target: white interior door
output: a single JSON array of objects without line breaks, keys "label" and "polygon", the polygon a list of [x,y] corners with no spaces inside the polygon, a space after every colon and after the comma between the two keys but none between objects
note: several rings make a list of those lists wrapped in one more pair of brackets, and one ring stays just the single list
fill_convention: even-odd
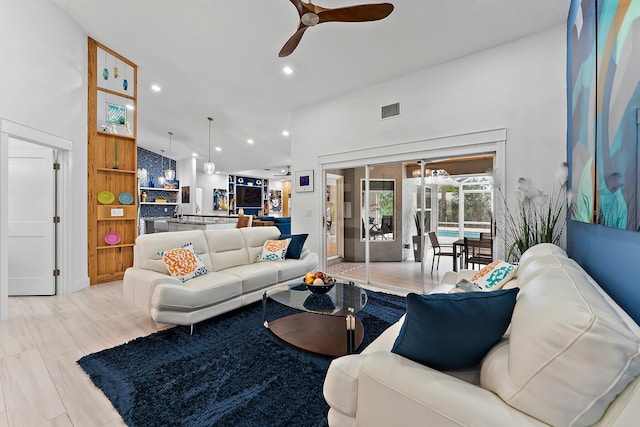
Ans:
[{"label": "white interior door", "polygon": [[55,278],[53,274],[55,267],[55,227],[53,220],[55,213],[55,172],[53,168],[53,149],[29,143],[9,137],[8,164],[8,249],[8,292],[10,296],[25,295],[55,295]]}]

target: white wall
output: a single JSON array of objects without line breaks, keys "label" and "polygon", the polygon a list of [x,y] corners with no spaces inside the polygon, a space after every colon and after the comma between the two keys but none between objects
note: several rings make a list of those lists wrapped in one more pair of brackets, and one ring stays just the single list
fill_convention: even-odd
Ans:
[{"label": "white wall", "polygon": [[194,157],[177,161],[176,170],[176,179],[178,179],[180,183],[180,190],[184,187],[190,187],[189,196],[189,203],[184,203],[184,199],[182,199],[182,194],[180,195],[182,203],[181,203],[182,214],[196,214],[196,171],[196,160]]},{"label": "white wall", "polygon": [[71,182],[72,218],[61,219],[73,222],[71,248],[72,256],[72,291],[89,286],[87,267],[87,219],[86,215],[87,197],[87,177],[86,173],[87,157],[86,145],[87,137],[87,36],[71,19],[67,14],[50,0],[0,0],[0,49],[2,53],[0,73],[0,117],[56,135],[74,142],[71,164]]},{"label": "white wall", "polygon": [[220,211],[222,210],[214,211],[213,208],[213,189],[225,189],[228,191],[228,174],[215,174],[209,175],[201,171],[197,171],[197,186],[203,188],[203,201],[202,214],[205,215],[226,215],[228,211]]},{"label": "white wall", "polygon": [[[566,158],[566,35],[564,26],[396,79],[322,103],[299,109],[292,114],[292,162],[294,171],[316,169],[316,187],[313,193],[292,193],[293,205],[306,207],[292,211],[292,232],[310,232],[307,246],[319,252],[321,243],[322,201],[321,177],[316,158],[321,155],[423,140],[439,137],[498,128],[507,128],[506,161],[508,167],[503,188],[508,197],[515,189],[518,176],[527,176],[541,189],[551,190],[554,172]],[[380,121],[380,107],[395,102],[401,102],[401,117]]]}]

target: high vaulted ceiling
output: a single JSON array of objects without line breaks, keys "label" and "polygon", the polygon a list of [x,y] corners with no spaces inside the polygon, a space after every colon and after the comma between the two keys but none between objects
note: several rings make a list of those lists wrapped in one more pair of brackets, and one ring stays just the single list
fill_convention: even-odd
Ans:
[{"label": "high vaulted ceiling", "polygon": [[[257,174],[268,167],[277,173],[290,162],[290,144],[295,135],[284,137],[281,131],[289,129],[293,110],[504,43],[563,24],[567,18],[570,0],[390,0],[396,8],[390,16],[380,21],[361,23],[325,23],[309,29],[292,55],[280,59],[277,54],[299,25],[297,11],[289,0],[109,0],[52,0],[66,10],[88,35],[138,64],[138,141],[140,146],[159,153],[161,149],[168,151],[168,131],[174,132],[171,158],[185,159],[195,152],[199,153],[199,168],[208,156],[208,116],[213,117],[211,157],[219,171],[226,172],[253,171]],[[358,0],[322,0],[315,4],[329,8],[359,4]],[[296,72],[287,78],[281,70],[288,65]],[[149,90],[152,84],[159,84],[163,90],[159,94]],[[252,139],[256,142],[250,146],[246,139]]]}]

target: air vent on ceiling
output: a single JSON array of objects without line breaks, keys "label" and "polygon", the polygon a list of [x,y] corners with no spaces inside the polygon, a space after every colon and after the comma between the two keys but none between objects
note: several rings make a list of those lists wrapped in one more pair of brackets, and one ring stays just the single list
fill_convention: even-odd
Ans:
[{"label": "air vent on ceiling", "polygon": [[391,118],[392,117],[399,116],[400,114],[400,103],[395,103],[390,105],[382,106],[381,109],[381,119]]}]

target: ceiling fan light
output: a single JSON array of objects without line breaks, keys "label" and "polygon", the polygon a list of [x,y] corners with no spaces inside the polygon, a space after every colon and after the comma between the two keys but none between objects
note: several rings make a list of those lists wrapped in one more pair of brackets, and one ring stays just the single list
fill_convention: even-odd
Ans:
[{"label": "ceiling fan light", "polygon": [[215,171],[215,165],[214,163],[209,161],[204,164],[204,171],[205,173],[210,175],[214,173]]}]

